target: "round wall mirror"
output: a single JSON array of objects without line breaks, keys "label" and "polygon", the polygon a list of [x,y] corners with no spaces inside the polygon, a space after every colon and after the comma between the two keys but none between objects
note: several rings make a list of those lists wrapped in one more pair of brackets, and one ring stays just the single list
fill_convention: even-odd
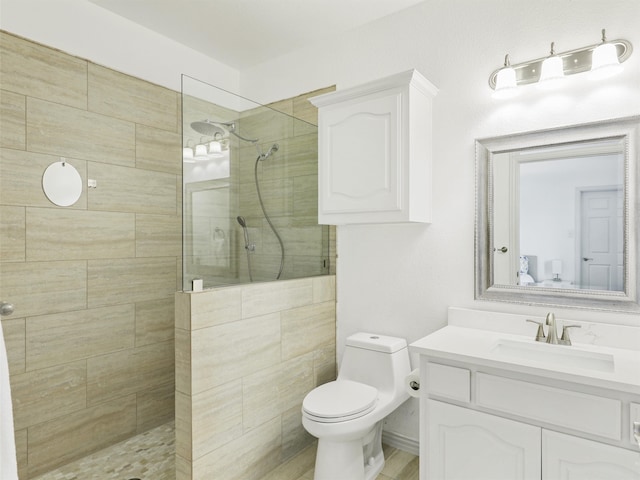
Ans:
[{"label": "round wall mirror", "polygon": [[57,206],[70,206],[77,202],[82,193],[82,179],[77,169],[64,160],[59,162],[55,162],[49,165],[44,172],[42,180],[43,190],[48,199]]}]

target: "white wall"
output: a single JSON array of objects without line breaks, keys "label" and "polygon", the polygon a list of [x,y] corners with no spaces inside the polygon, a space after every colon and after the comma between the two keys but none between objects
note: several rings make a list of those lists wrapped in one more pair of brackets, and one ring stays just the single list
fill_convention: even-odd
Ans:
[{"label": "white wall", "polygon": [[239,88],[239,72],[198,52],[121,17],[86,0],[0,0],[0,28],[12,33],[125,73],[177,91],[181,91],[181,74],[185,74],[228,90],[236,92]]},{"label": "white wall", "polygon": [[[242,94],[262,103],[333,84],[339,89],[415,67],[440,89],[434,104],[434,183],[433,188],[434,216],[432,225],[350,226],[338,227],[338,341],[340,350],[345,336],[361,329],[405,337],[411,342],[445,325],[447,307],[456,306],[537,315],[543,315],[547,309],[474,301],[474,138],[478,138],[640,114],[640,4],[637,0],[593,1],[547,0],[430,0],[402,12],[316,46],[277,59],[241,74]],[[581,75],[569,77],[564,88],[556,93],[542,93],[531,85],[517,100],[495,101],[487,84],[489,74],[501,64],[507,52],[515,63],[545,56],[553,40],[559,52],[598,43],[601,29],[606,27],[610,39],[627,38],[637,50],[625,64],[624,74],[597,85]],[[417,402],[409,401],[387,422],[386,429],[414,439],[418,438]],[[563,318],[603,320],[603,315],[583,311],[554,309]],[[617,320],[638,325],[638,318],[623,314]]]}]

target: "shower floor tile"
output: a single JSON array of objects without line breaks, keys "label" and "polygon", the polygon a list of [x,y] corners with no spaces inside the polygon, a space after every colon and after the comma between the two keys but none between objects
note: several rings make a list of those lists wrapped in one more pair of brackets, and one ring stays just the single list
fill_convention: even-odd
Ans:
[{"label": "shower floor tile", "polygon": [[150,480],[175,480],[175,444],[174,421],[160,426],[61,467],[57,469],[34,478],[36,480],[127,480],[131,479]]}]

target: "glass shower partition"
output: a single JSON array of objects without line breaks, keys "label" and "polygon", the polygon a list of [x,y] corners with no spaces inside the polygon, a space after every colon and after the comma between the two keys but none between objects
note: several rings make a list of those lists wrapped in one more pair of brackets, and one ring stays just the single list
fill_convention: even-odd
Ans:
[{"label": "glass shower partition", "polygon": [[329,228],[317,223],[317,127],[276,109],[282,102],[271,107],[262,105],[183,74],[182,81],[183,199],[183,291],[193,290],[193,280],[202,279],[204,288],[235,284],[289,279],[329,274]]}]

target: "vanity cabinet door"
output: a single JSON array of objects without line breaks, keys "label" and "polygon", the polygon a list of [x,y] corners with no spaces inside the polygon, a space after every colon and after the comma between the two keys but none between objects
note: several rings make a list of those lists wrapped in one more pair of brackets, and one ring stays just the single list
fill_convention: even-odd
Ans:
[{"label": "vanity cabinet door", "polygon": [[640,451],[633,451],[555,432],[543,430],[542,439],[542,454],[543,480],[570,480],[577,479],[600,480],[640,480]]},{"label": "vanity cabinet door", "polygon": [[428,480],[541,480],[541,428],[432,400],[428,400]]}]

